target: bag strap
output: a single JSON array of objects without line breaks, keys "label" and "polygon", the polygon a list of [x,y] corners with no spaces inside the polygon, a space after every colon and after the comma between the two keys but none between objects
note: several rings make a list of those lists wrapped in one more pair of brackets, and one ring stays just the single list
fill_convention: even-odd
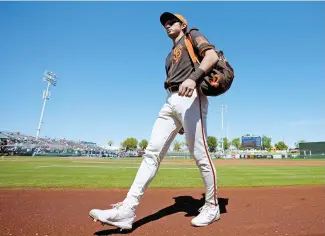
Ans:
[{"label": "bag strap", "polygon": [[186,34],[185,40],[185,44],[188,52],[190,56],[193,63],[197,63],[200,64],[200,63],[194,51],[192,38],[190,32]]}]

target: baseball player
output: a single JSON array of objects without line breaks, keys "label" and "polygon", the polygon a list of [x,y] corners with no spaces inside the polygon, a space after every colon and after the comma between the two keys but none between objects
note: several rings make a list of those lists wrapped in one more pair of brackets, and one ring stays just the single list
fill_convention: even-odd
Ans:
[{"label": "baseball player", "polygon": [[217,197],[216,173],[214,165],[208,153],[206,137],[207,137],[206,119],[208,111],[208,99],[201,91],[198,85],[205,75],[211,70],[218,59],[214,46],[210,44],[206,37],[197,30],[191,31],[193,43],[202,58],[199,68],[194,69],[185,45],[185,40],[187,29],[187,21],[183,16],[166,12],[160,16],[160,21],[173,43],[172,49],[167,57],[165,66],[167,78],[164,84],[167,93],[167,97],[165,103],[161,109],[153,127],[150,139],[141,163],[133,183],[129,190],[125,199],[121,202],[113,205],[112,209],[105,210],[93,209],[88,214],[96,221],[115,226],[121,229],[131,229],[134,220],[136,216],[136,207],[139,205],[141,197],[156,174],[161,162],[177,134],[184,130],[188,143],[188,148],[191,155],[194,159],[200,171],[205,188],[205,203],[199,210],[200,214],[191,221],[192,226],[205,226],[219,219],[220,213]]}]

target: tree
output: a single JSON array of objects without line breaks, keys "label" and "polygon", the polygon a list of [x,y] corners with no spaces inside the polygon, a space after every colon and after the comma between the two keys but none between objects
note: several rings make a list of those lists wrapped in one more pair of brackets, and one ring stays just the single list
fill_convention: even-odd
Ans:
[{"label": "tree", "polygon": [[123,148],[130,149],[136,149],[137,147],[138,142],[136,138],[130,137],[132,138],[127,138],[127,139],[123,141],[122,146]]},{"label": "tree", "polygon": [[209,150],[209,152],[215,152],[218,144],[217,143],[217,138],[213,136],[208,136],[207,139],[207,143]]},{"label": "tree", "polygon": [[231,141],[230,143],[226,137],[224,137],[223,140],[224,150],[230,149],[229,148],[231,144]]},{"label": "tree", "polygon": [[270,150],[272,148],[271,141],[271,137],[263,136],[262,135],[262,140],[263,150]]},{"label": "tree", "polygon": [[279,141],[279,142],[275,144],[275,148],[278,150],[287,150],[288,148],[288,147],[283,141]]},{"label": "tree", "polygon": [[180,151],[181,149],[182,143],[178,141],[175,141],[174,144],[174,151]]},{"label": "tree", "polygon": [[146,149],[147,145],[148,145],[148,141],[145,139],[144,139],[139,143],[139,147],[143,150]]},{"label": "tree", "polygon": [[299,148],[299,144],[302,143],[306,143],[306,141],[304,140],[300,140],[295,143],[296,148]]},{"label": "tree", "polygon": [[108,145],[111,146],[112,146],[113,142],[114,141],[109,140],[111,141],[108,141]]},{"label": "tree", "polygon": [[235,147],[236,147],[237,150],[239,150],[241,146],[241,142],[240,138],[234,138],[231,142],[231,144]]}]

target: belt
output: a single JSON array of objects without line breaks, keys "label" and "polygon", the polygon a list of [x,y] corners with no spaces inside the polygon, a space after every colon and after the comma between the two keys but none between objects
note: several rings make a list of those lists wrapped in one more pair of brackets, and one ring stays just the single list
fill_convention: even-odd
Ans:
[{"label": "belt", "polygon": [[179,90],[179,85],[175,85],[173,86],[172,86],[166,89],[168,92],[178,92]]}]

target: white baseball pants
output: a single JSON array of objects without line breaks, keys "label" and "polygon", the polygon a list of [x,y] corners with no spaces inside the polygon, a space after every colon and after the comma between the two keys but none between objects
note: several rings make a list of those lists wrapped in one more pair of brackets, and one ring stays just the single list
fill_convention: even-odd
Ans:
[{"label": "white baseball pants", "polygon": [[155,176],[161,163],[169,148],[182,126],[184,127],[186,137],[188,141],[188,148],[191,155],[195,160],[201,174],[205,188],[205,201],[217,205],[217,194],[216,173],[214,165],[209,156],[206,139],[207,135],[206,122],[206,118],[208,110],[208,100],[206,96],[201,93],[199,97],[196,89],[190,98],[179,96],[177,92],[169,93],[165,103],[160,111],[153,128],[152,133],[141,164],[139,168],[133,183],[127,194],[125,201],[134,209],[139,205],[141,197],[148,186]]}]

